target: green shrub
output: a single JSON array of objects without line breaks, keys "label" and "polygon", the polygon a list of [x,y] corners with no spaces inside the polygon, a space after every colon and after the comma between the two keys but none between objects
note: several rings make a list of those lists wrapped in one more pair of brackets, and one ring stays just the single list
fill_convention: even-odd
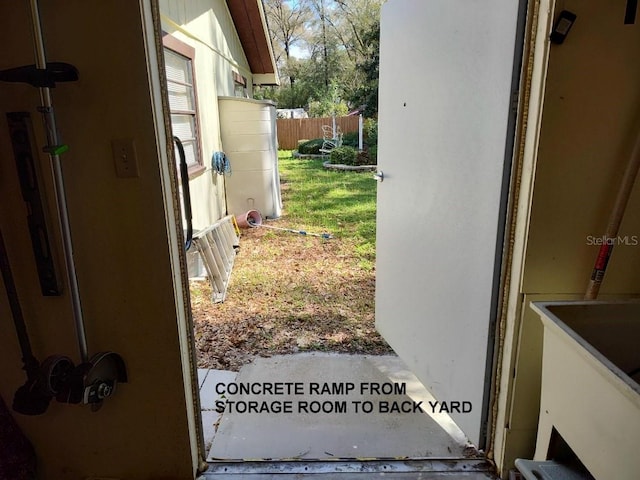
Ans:
[{"label": "green shrub", "polygon": [[361,166],[362,165],[370,165],[371,163],[370,159],[369,158],[369,153],[366,149],[361,151],[357,152],[357,156],[356,160],[355,165]]},{"label": "green shrub", "polygon": [[359,166],[366,165],[377,165],[377,147],[373,147],[369,147],[364,150],[357,152],[357,156],[355,164]]},{"label": "green shrub", "polygon": [[342,144],[344,146],[350,146],[354,148],[358,148],[358,132],[357,131],[353,132],[343,133]]},{"label": "green shrub", "polygon": [[345,116],[349,110],[347,104],[343,101],[336,103],[327,98],[318,101],[314,100],[309,103],[308,112],[310,117],[329,117],[334,115],[337,117]]},{"label": "green shrub", "polygon": [[342,146],[333,149],[330,153],[330,163],[333,164],[356,165],[357,151],[355,148],[348,146]]},{"label": "green shrub", "polygon": [[366,142],[370,147],[377,146],[378,134],[378,123],[376,119],[370,118],[364,119],[363,130],[363,134]]},{"label": "green shrub", "polygon": [[373,165],[377,165],[377,149],[378,149],[377,145],[373,145],[375,146],[370,146],[367,151],[369,160],[369,164]]},{"label": "green shrub", "polygon": [[299,144],[298,149],[299,154],[306,154],[317,155],[321,154],[320,150],[323,144],[323,139],[319,138],[320,139],[315,139],[309,140]]}]

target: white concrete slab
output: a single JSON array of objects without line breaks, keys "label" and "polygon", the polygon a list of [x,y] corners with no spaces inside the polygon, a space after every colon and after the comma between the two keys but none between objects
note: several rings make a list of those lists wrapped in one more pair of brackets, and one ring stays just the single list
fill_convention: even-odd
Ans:
[{"label": "white concrete slab", "polygon": [[239,372],[236,372],[210,369],[207,374],[206,378],[200,388],[201,409],[204,411],[209,410],[215,410],[215,401],[223,399],[221,395],[216,392],[216,386],[219,384],[227,384],[234,381]]},{"label": "white concrete slab", "polygon": [[197,374],[198,372],[198,382],[199,388],[201,388],[204,382],[209,371],[209,369],[198,369]]},{"label": "white concrete slab", "polygon": [[[253,363],[242,368],[232,385],[244,385],[253,389],[253,393],[235,394],[231,390],[226,394],[227,404],[209,454],[209,460],[266,459],[276,460],[293,459],[384,458],[406,458],[435,457],[462,458],[465,453],[465,437],[446,416],[413,411],[419,401],[426,411],[432,409],[427,402],[432,398],[396,356],[375,357],[317,353],[257,358]],[[267,413],[264,409],[272,410],[290,401],[291,413]],[[393,405],[404,408],[405,412],[387,412]],[[251,405],[263,411],[246,412]],[[370,414],[362,412],[365,405],[371,408]],[[275,392],[274,388],[282,388],[284,392]],[[272,391],[262,392],[270,386]]]},{"label": "white concrete slab", "polygon": [[210,449],[221,415],[221,413],[215,411],[216,401],[221,400],[222,396],[216,393],[216,386],[218,383],[227,384],[234,381],[237,375],[237,372],[207,369],[198,369],[198,375],[200,390],[200,399],[204,441],[206,452]]},{"label": "white concrete slab", "polygon": [[211,410],[201,412],[202,418],[203,430],[203,434],[205,442],[205,451],[208,451],[211,447],[218,425],[219,420],[221,416],[220,414],[212,410]]}]

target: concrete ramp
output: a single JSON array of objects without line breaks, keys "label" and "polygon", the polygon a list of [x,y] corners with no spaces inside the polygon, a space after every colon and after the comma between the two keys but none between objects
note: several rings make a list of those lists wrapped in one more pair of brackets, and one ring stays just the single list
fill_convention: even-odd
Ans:
[{"label": "concrete ramp", "polygon": [[[234,460],[328,460],[351,459],[462,458],[475,452],[467,446],[466,438],[436,401],[396,356],[363,356],[317,353],[306,353],[258,359],[241,369],[234,382],[219,385],[217,408],[224,410],[208,456],[209,461]],[[465,408],[461,404],[453,404],[453,408]]]}]

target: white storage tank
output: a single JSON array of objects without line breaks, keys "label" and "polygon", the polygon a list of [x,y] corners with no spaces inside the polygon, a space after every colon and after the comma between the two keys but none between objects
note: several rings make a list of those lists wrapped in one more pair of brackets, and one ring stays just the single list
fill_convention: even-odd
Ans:
[{"label": "white storage tank", "polygon": [[234,97],[218,97],[222,146],[231,166],[231,174],[225,177],[227,205],[228,213],[234,215],[241,215],[250,210],[258,210],[265,218],[278,218],[282,209],[278,168],[276,120],[276,110],[274,102]]}]

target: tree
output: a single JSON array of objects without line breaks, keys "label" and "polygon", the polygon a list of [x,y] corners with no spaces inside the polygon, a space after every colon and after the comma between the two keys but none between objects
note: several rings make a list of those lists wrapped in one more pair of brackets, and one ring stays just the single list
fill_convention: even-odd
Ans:
[{"label": "tree", "polygon": [[333,0],[334,6],[334,15],[330,18],[331,24],[335,31],[335,33],[351,59],[355,62],[360,61],[370,53],[370,47],[365,36],[374,26],[379,23],[381,0]]},{"label": "tree", "polygon": [[356,104],[356,106],[365,106],[364,115],[367,117],[377,117],[378,109],[379,50],[380,28],[379,18],[363,36],[363,40],[368,47],[368,55],[363,56],[363,59],[357,64],[357,68],[363,73],[364,78],[355,92],[352,99]]},{"label": "tree", "polygon": [[[273,92],[260,92],[274,98],[280,106],[288,108],[307,107],[314,101],[314,111],[319,104],[323,107],[318,110],[326,110],[329,104],[339,104],[345,102],[352,107],[358,107],[366,102],[369,111],[377,111],[377,86],[379,21],[380,7],[383,0],[264,0],[268,20],[275,52],[281,74],[281,86]],[[305,49],[309,54],[297,59],[292,52],[293,45]]]},{"label": "tree", "polygon": [[291,85],[295,84],[295,75],[290,65],[291,59],[291,50],[293,46],[303,42],[307,31],[306,26],[311,19],[311,13],[307,0],[264,0],[265,12],[269,26],[275,56],[279,67],[287,76]]},{"label": "tree", "polygon": [[[331,25],[335,35],[348,58],[342,82],[343,96],[354,107],[359,107],[363,104],[372,105],[377,113],[377,73],[379,37],[379,24],[381,0],[333,0],[333,14],[330,18]],[[368,98],[373,94],[375,98]],[[369,108],[369,114],[373,113]]]}]

